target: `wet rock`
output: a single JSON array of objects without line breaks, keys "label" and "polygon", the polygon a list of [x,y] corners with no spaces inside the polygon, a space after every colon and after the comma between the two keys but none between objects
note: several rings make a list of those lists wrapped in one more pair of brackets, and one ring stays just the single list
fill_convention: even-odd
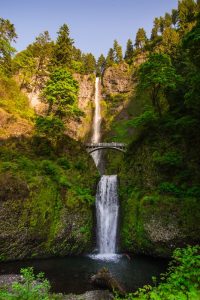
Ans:
[{"label": "wet rock", "polygon": [[63,300],[110,300],[114,299],[114,296],[107,290],[96,290],[94,291],[89,291],[83,294],[79,295],[72,295],[74,294],[66,295],[64,296]]},{"label": "wet rock", "polygon": [[91,279],[91,283],[102,288],[107,288],[111,291],[115,291],[119,293],[120,295],[124,295],[125,294],[125,290],[123,286],[119,283],[117,279],[113,277],[113,276],[107,268],[103,268],[99,270],[97,274],[92,276]]},{"label": "wet rock", "polygon": [[21,282],[23,281],[23,277],[21,275],[17,274],[11,274],[7,275],[0,275],[0,290],[1,288],[5,288],[9,290],[10,290],[13,283],[16,282]]}]

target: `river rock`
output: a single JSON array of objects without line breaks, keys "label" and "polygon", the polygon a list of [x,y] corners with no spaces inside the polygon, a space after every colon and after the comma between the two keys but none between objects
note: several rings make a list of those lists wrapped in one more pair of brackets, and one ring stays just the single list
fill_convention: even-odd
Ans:
[{"label": "river rock", "polygon": [[92,276],[91,278],[91,282],[95,285],[103,288],[107,288],[111,291],[115,291],[119,293],[120,295],[124,295],[125,294],[125,290],[123,286],[119,283],[117,279],[113,277],[113,276],[107,268],[103,268],[99,270],[97,274]]}]

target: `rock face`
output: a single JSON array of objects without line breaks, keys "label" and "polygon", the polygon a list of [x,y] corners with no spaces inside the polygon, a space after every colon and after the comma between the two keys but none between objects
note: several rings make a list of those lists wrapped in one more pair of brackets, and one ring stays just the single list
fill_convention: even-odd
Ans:
[{"label": "rock face", "polygon": [[132,83],[131,73],[127,64],[123,62],[122,64],[112,66],[106,69],[103,75],[102,82],[103,87],[106,94],[112,94],[127,93],[131,91],[133,87],[133,81]]},{"label": "rock face", "polygon": [[[78,107],[84,112],[85,116],[81,117],[80,120],[67,119],[65,122],[66,126],[66,134],[73,138],[77,140],[83,140],[87,139],[87,137],[91,129],[93,109],[94,94],[95,84],[95,78],[93,74],[88,75],[74,74],[74,79],[78,80],[79,86]],[[41,90],[44,85],[44,84],[39,86],[32,91],[26,91],[31,105],[35,110],[37,114],[41,114],[42,115],[46,113],[47,109],[47,105],[41,102],[40,96]]]},{"label": "rock face", "polygon": [[15,137],[23,135],[30,135],[33,129],[33,126],[27,120],[17,117],[16,117],[11,114],[0,108],[0,137],[3,138],[7,138],[11,136],[15,136]]},{"label": "rock face", "polygon": [[78,106],[84,113],[85,115],[79,120],[81,121],[76,121],[72,120],[68,122],[67,129],[67,133],[72,137],[78,140],[86,140],[90,132],[92,124],[93,108],[94,97],[95,89],[95,76],[93,75],[88,75],[74,74],[74,78],[78,81],[79,85]]}]

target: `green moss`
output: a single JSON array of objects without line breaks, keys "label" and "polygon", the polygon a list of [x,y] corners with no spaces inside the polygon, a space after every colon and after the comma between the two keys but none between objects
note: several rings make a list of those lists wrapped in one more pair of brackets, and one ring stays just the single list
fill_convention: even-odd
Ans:
[{"label": "green moss", "polygon": [[93,219],[93,204],[95,199],[96,185],[98,174],[91,158],[78,143],[64,136],[64,140],[59,143],[58,148],[51,148],[48,156],[44,153],[38,155],[38,144],[32,139],[11,139],[3,142],[0,152],[0,191],[1,201],[4,201],[1,207],[4,218],[0,222],[0,229],[7,237],[5,241],[0,244],[0,254],[7,253],[7,259],[17,259],[25,257],[36,257],[56,255],[78,254],[90,250],[92,245]]}]

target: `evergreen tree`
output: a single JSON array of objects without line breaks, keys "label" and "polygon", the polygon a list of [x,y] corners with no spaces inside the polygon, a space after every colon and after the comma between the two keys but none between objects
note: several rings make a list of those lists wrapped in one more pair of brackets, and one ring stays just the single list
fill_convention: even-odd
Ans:
[{"label": "evergreen tree", "polygon": [[110,47],[108,54],[106,58],[106,67],[108,67],[113,65],[115,61],[114,50],[111,48]]},{"label": "evergreen tree", "polygon": [[179,26],[180,30],[181,28],[181,33],[183,34],[191,30],[192,28],[195,24],[195,18],[198,11],[198,7],[197,3],[193,0],[183,0],[178,2],[178,10]]},{"label": "evergreen tree", "polygon": [[126,49],[124,58],[125,60],[128,64],[132,64],[133,60],[134,51],[133,44],[131,39],[128,39]]},{"label": "evergreen tree", "polygon": [[154,20],[154,24],[151,34],[151,40],[154,41],[158,38],[158,34],[160,26],[160,22],[159,18],[155,18]]},{"label": "evergreen tree", "polygon": [[84,72],[86,74],[94,73],[96,69],[96,60],[94,56],[92,55],[94,54],[89,53],[88,54],[84,54],[83,56],[83,60]]},{"label": "evergreen tree", "polygon": [[96,72],[97,76],[101,76],[103,73],[105,69],[106,64],[106,60],[103,54],[101,54],[97,61],[96,68]]},{"label": "evergreen tree", "polygon": [[0,72],[2,72],[6,74],[7,75],[11,75],[12,70],[12,66],[11,59],[12,56],[16,50],[12,47],[11,43],[14,42],[17,37],[17,36],[14,25],[10,23],[10,21],[6,19],[0,18]]},{"label": "evergreen tree", "polygon": [[165,13],[164,22],[164,29],[167,28],[171,27],[172,23],[172,17],[169,13]]},{"label": "evergreen tree", "polygon": [[144,49],[145,46],[147,41],[147,38],[145,30],[143,28],[139,28],[139,29],[136,35],[135,44],[136,49]]},{"label": "evergreen tree", "polygon": [[175,28],[178,22],[178,10],[176,9],[172,9],[171,18],[172,16],[172,23],[174,26]]},{"label": "evergreen tree", "polygon": [[122,62],[123,59],[122,48],[118,43],[117,40],[114,40],[113,48],[114,52],[114,60],[117,64],[118,63]]},{"label": "evergreen tree", "polygon": [[60,28],[58,32],[58,36],[56,41],[54,53],[53,58],[53,64],[56,66],[66,66],[70,67],[71,65],[73,54],[73,41],[70,37],[70,34],[68,26],[65,24],[63,24]]}]

